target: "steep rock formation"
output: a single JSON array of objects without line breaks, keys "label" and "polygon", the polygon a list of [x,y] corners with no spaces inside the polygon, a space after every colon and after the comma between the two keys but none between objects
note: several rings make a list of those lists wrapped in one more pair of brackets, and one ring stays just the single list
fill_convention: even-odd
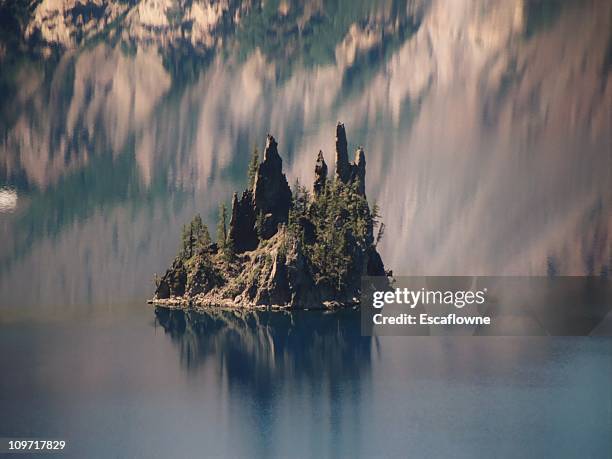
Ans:
[{"label": "steep rock formation", "polygon": [[365,154],[363,148],[359,147],[355,154],[355,160],[350,169],[351,173],[351,181],[357,183],[357,189],[359,194],[365,196],[365,183],[366,165]]},{"label": "steep rock formation", "polygon": [[256,216],[253,204],[253,194],[251,190],[245,190],[239,200],[234,192],[232,203],[232,210],[228,234],[229,238],[234,244],[234,250],[239,253],[255,249],[258,244],[258,239],[256,229]]},{"label": "steep rock formation", "polygon": [[315,195],[319,195],[324,189],[326,185],[327,180],[328,168],[323,156],[323,152],[319,151],[316,162],[315,167],[315,181],[313,186],[313,190]]},{"label": "steep rock formation", "polygon": [[240,198],[234,193],[228,243],[212,244],[207,231],[198,216],[188,227],[201,238],[189,238],[170,268],[161,279],[156,280],[157,288],[152,303],[172,306],[201,308],[214,307],[242,308],[247,307],[319,308],[354,305],[358,303],[362,276],[388,276],[375,244],[374,229],[379,223],[371,212],[365,196],[365,154],[361,148],[357,151],[354,163],[344,162],[347,142],[343,126],[339,124],[337,130],[337,164],[335,181],[327,181],[327,167],[322,152],[318,154],[314,170],[315,178],[312,195],[299,186],[293,194],[287,183],[275,139],[269,135],[262,163],[258,165],[253,188],[245,190]]},{"label": "steep rock formation", "polygon": [[350,167],[348,157],[348,146],[344,124],[338,123],[336,127],[336,139],[335,143],[336,151],[335,178],[346,184],[350,177]]},{"label": "steep rock formation", "polygon": [[277,143],[272,135],[268,135],[262,163],[260,164],[255,178],[254,191],[254,197],[255,213],[260,220],[259,236],[264,239],[268,239],[276,233],[278,225],[287,222],[292,197],[290,188],[285,175],[282,171],[282,160],[278,154]]},{"label": "steep rock formation", "polygon": [[360,195],[365,196],[365,170],[366,164],[364,151],[362,147],[358,148],[355,153],[355,160],[351,163],[348,159],[348,146],[345,128],[342,123],[338,123],[336,129],[336,155],[335,178],[345,184],[357,183],[357,188]]},{"label": "steep rock formation", "polygon": [[156,279],[156,290],[155,294],[157,298],[163,299],[173,297],[179,297],[185,295],[185,288],[187,281],[187,274],[181,259],[177,257],[173,262],[172,266],[160,280]]}]

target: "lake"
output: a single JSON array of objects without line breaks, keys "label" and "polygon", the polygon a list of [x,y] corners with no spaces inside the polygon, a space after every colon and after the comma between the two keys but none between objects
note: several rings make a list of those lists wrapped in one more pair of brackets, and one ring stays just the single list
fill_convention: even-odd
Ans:
[{"label": "lake", "polygon": [[4,377],[0,379],[2,412],[0,428],[3,435],[65,439],[69,457],[376,457],[414,456],[419,457],[607,457],[610,450],[612,349],[609,337],[589,338],[361,337],[358,312],[323,314],[319,312],[197,315],[155,310],[142,304],[109,307],[92,315],[4,324],[0,336]]},{"label": "lake", "polygon": [[8,28],[0,36],[0,377],[0,437],[65,438],[70,457],[283,457],[436,456],[449,457],[609,457],[612,450],[612,340],[608,337],[361,337],[358,312],[255,313],[199,315],[157,310],[145,304],[153,291],[153,275],[163,273],[178,250],[181,228],[197,212],[214,229],[220,202],[230,203],[232,192],[246,187],[248,161],[255,146],[262,150],[268,132],[276,137],[289,183],[311,184],[319,148],[332,165],[336,121],[345,122],[351,152],[363,145],[367,161],[366,194],[379,207],[387,229],[379,247],[385,265],[399,275],[481,275],[485,276],[608,275],[612,261],[612,166],[610,122],[612,103],[612,5],[605,1],[338,1],[322,2],[226,2],[204,14],[190,6],[159,12],[153,2],[119,3],[102,9],[67,9],[55,17],[38,8],[28,20],[37,41],[28,51],[16,46]]}]

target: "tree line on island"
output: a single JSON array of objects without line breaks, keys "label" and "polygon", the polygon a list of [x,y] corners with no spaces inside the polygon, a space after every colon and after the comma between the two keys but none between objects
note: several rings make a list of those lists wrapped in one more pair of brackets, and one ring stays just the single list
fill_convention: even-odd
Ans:
[{"label": "tree line on island", "polygon": [[156,290],[152,303],[181,307],[242,307],[325,308],[358,304],[361,276],[388,276],[376,247],[385,230],[377,206],[370,208],[365,193],[366,162],[363,148],[357,148],[354,162],[349,162],[346,134],[343,124],[338,123],[336,130],[336,162],[333,180],[328,178],[328,168],[322,152],[318,153],[315,165],[315,180],[311,191],[297,182],[292,191],[282,170],[282,161],[274,138],[268,135],[262,161],[256,148],[248,167],[248,188],[239,196],[234,193],[229,221],[225,204],[220,205],[215,242],[199,214],[188,224],[183,227],[181,247],[171,266],[162,277],[155,276]]}]

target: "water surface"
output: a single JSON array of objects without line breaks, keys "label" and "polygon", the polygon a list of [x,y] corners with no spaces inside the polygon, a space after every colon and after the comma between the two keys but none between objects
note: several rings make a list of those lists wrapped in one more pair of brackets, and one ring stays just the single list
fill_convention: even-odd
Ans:
[{"label": "water surface", "polygon": [[421,457],[609,457],[612,353],[608,338],[522,338],[360,337],[359,315],[351,311],[326,316],[318,312],[205,315],[159,312],[135,303],[92,315],[3,325],[0,346],[14,352],[1,354],[0,362],[7,371],[0,381],[2,412],[0,430],[4,435],[57,437],[69,441],[69,457],[289,457],[394,457],[407,455]]}]

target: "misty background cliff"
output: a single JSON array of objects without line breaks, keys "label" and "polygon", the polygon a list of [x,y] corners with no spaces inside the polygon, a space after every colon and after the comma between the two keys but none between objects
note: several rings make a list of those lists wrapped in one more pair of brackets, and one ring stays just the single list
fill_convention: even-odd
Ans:
[{"label": "misty background cliff", "polygon": [[610,270],[612,239],[611,191],[612,5],[605,1],[494,1],[262,2],[134,1],[118,2],[52,0],[30,3],[3,1],[0,66],[0,291],[3,305],[70,303],[77,304],[144,297],[151,288],[151,272],[161,271],[175,253],[180,227],[197,211],[210,223],[216,220],[216,205],[245,184],[248,157],[268,131],[277,138],[289,180],[311,185],[314,175],[312,164],[320,147],[328,154],[334,150],[331,128],[340,119],[349,127],[350,151],[363,144],[368,156],[367,197],[379,204],[387,229],[379,251],[396,274],[524,274],[605,274]]}]

